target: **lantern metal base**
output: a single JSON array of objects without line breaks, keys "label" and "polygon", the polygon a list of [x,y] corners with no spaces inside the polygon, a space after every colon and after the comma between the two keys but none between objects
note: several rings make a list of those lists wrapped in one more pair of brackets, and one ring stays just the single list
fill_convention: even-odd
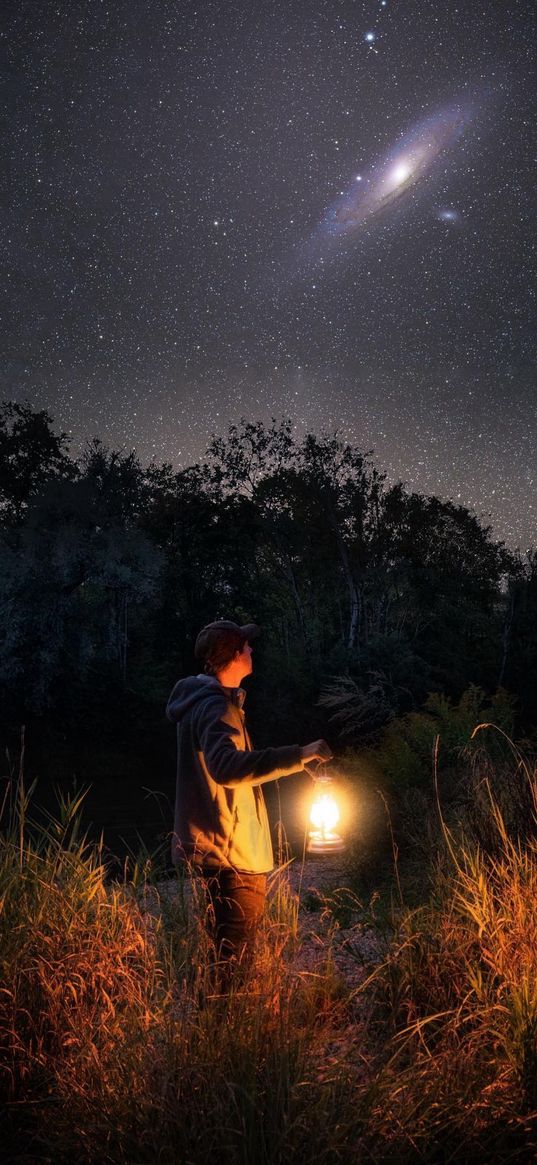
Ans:
[{"label": "lantern metal base", "polygon": [[309,835],[306,852],[312,854],[326,854],[340,852],[345,849],[345,844],[342,838],[337,833],[328,832],[324,834],[319,831],[312,831]]}]

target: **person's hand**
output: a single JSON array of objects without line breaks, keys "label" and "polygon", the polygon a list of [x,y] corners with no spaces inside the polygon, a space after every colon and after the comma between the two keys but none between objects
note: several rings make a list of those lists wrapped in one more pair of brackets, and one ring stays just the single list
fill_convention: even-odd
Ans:
[{"label": "person's hand", "polygon": [[333,754],[329,746],[325,740],[321,739],[301,747],[301,758],[304,764],[306,765],[314,761],[323,762],[327,762],[333,759]]}]

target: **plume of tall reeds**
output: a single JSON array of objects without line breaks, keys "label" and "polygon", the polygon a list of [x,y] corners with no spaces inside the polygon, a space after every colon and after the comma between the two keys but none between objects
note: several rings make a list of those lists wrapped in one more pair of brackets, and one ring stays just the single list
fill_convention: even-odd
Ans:
[{"label": "plume of tall reeds", "polygon": [[297,901],[283,869],[276,874],[255,967],[249,980],[218,998],[211,972],[214,956],[203,917],[203,898],[180,877],[164,885],[147,882],[148,860],[132,865],[119,880],[112,880],[100,845],[89,841],[80,828],[83,794],[59,799],[57,816],[32,820],[32,789],[25,791],[22,769],[6,781],[1,828],[0,875],[0,1065],[2,1158],[7,1162],[134,1162],[177,1161],[272,1165],[304,1161],[312,1144],[318,1162],[334,1161],[358,1126],[355,1105],[345,1107],[340,1079],[320,1080],[315,1050],[320,1030],[330,1025],[337,992],[330,957],[315,976],[303,977],[292,966],[297,937]]},{"label": "plume of tall reeds", "polygon": [[[419,908],[400,912],[389,956],[370,978],[388,1038],[386,1058],[371,1092],[367,1139],[372,1160],[405,1162],[537,1160],[537,836],[529,827],[524,838],[510,833],[490,786],[481,802],[481,813],[488,815],[481,834],[494,841],[485,851],[476,840],[474,816],[470,831],[448,829],[443,820],[444,849],[439,855],[431,898]],[[537,773],[513,746],[519,779],[528,782],[530,804],[537,805]]]}]

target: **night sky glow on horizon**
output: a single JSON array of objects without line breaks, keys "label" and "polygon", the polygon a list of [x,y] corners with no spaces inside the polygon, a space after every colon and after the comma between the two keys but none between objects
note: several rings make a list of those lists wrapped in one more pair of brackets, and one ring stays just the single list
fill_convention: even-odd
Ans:
[{"label": "night sky glow on horizon", "polygon": [[535,10],[528,0],[496,5],[416,0],[266,0],[262,3],[177,0],[105,0],[7,1],[3,36],[7,83],[6,146],[10,156],[10,181],[4,218],[2,397],[48,408],[59,427],[71,432],[75,454],[95,434],[113,448],[136,448],[141,459],[186,466],[202,457],[210,438],[240,420],[291,416],[296,432],[333,430],[366,452],[389,480],[469,506],[511,547],[537,547],[537,416],[535,290],[536,155]]}]

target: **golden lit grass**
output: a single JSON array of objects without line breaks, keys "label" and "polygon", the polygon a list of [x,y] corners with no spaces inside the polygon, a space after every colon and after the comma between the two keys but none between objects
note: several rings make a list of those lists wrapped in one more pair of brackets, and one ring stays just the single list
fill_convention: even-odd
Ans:
[{"label": "golden lit grass", "polygon": [[[529,821],[525,843],[510,837],[492,794],[488,798],[488,833],[495,843],[488,854],[463,834],[456,840],[444,826],[446,848],[436,874],[433,898],[418,910],[403,912],[389,958],[373,974],[378,1000],[391,1033],[387,1061],[376,1077],[368,1125],[368,1138],[374,1160],[420,1161],[537,1160],[537,846]],[[519,775],[535,787],[535,775],[525,767]]]},{"label": "golden lit grass", "polygon": [[[217,998],[208,970],[211,958],[201,904],[181,880],[167,886],[152,885],[138,869],[136,877],[116,883],[107,878],[100,850],[79,835],[79,801],[60,804],[59,821],[28,829],[28,801],[20,781],[5,821],[0,863],[0,1077],[5,1116],[0,1131],[5,1162],[158,1162],[224,1165],[285,1165],[313,1160],[323,1163],[530,1161],[537,1157],[537,846],[529,827],[524,843],[510,836],[493,796],[488,796],[487,853],[463,830],[456,836],[447,830],[430,900],[415,910],[397,909],[390,952],[361,988],[351,987],[336,970],[329,937],[314,971],[300,965],[298,905],[284,872],[277,875],[254,969],[247,983]],[[332,925],[350,925],[336,892]],[[522,774],[535,788],[535,773]]]},{"label": "golden lit grass", "polygon": [[35,1151],[75,1124],[98,1114],[101,1121],[114,1120],[118,1131],[136,1117],[144,1102],[145,1078],[151,1069],[155,1033],[170,1003],[170,983],[164,955],[127,887],[106,885],[99,851],[77,836],[78,801],[61,807],[61,820],[31,834],[26,827],[26,800],[19,785],[19,798],[12,825],[3,845],[0,868],[0,982],[0,1038],[2,1049],[2,1089],[9,1116],[8,1126],[14,1142],[27,1116],[36,1140]]},{"label": "golden lit grass", "polygon": [[340,987],[331,970],[328,950],[325,968],[305,979],[290,967],[297,931],[297,901],[283,875],[276,882],[254,972],[246,984],[218,998],[208,972],[211,959],[200,903],[188,910],[182,882],[171,895],[143,882],[109,882],[99,848],[79,837],[79,800],[60,804],[60,819],[32,830],[27,823],[28,800],[20,780],[0,856],[0,1010],[1,1086],[5,1115],[2,1131],[3,1154],[7,1161],[183,1162],[271,1163],[303,1160],[304,1145],[313,1134],[317,1160],[331,1160],[335,1145],[355,1128],[355,1112],[346,1130],[332,1131],[339,1088],[319,1081],[314,1047],[320,1033],[339,1019]]}]

